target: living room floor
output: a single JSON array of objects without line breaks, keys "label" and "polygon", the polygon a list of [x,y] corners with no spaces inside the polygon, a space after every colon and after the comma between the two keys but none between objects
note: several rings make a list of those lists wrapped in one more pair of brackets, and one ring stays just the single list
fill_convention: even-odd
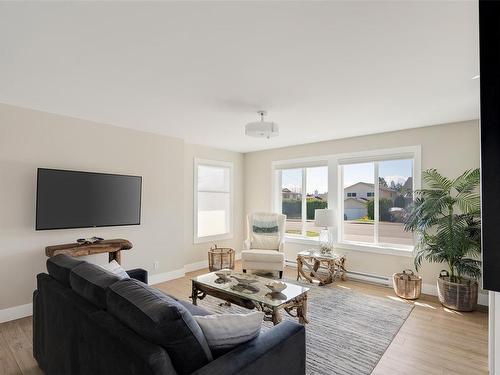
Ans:
[{"label": "living room floor", "polygon": [[[465,375],[488,374],[487,344],[488,336],[488,317],[486,312],[459,313],[443,308],[434,296],[424,296],[414,303],[415,307],[371,375],[409,374],[435,375],[461,374]],[[21,374],[28,375],[42,374],[32,356],[32,318],[28,317],[22,319],[0,324],[0,375],[8,375]],[[365,294],[398,300],[390,288],[347,280],[343,282],[335,282],[326,288],[348,288]],[[208,272],[207,268],[186,274],[184,277],[156,285],[160,289],[179,298],[187,300],[191,289],[190,277]],[[285,271],[285,277],[295,278],[296,270],[288,267]],[[236,269],[242,269],[238,262]]]}]

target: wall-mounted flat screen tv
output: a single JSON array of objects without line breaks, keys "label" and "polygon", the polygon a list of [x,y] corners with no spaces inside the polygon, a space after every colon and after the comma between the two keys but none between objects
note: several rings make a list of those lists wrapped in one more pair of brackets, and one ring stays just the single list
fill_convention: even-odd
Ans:
[{"label": "wall-mounted flat screen tv", "polygon": [[139,225],[141,212],[141,197],[142,177],[122,175],[51,169],[39,168],[37,180],[36,230],[79,228],[131,225]]}]

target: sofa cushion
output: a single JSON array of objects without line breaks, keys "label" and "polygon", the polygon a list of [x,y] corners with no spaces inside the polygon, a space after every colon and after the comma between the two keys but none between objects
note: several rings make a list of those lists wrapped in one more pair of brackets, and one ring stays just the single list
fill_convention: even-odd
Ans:
[{"label": "sofa cushion", "polygon": [[202,331],[188,310],[177,301],[154,288],[133,279],[120,281],[110,286],[107,293],[107,310],[124,324],[146,339],[165,348],[178,374],[189,374],[205,365],[212,360],[212,355]]},{"label": "sofa cushion", "polygon": [[66,286],[70,287],[70,273],[73,268],[84,262],[73,257],[62,254],[57,255],[47,259],[46,264],[47,270],[50,276],[59,282]]},{"label": "sofa cushion", "polygon": [[249,250],[242,250],[242,259],[247,261],[258,262],[282,262],[285,260],[285,256],[283,252],[275,251],[277,250],[255,249]]},{"label": "sofa cushion", "polygon": [[73,268],[70,273],[70,284],[72,289],[78,294],[102,309],[106,309],[106,291],[109,286],[120,280],[120,277],[96,265],[85,262]]}]

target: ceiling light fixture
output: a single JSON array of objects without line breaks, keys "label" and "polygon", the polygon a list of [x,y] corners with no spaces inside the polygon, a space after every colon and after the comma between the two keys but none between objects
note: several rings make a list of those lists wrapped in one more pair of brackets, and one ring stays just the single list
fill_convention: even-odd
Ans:
[{"label": "ceiling light fixture", "polygon": [[275,137],[279,135],[279,129],[277,124],[273,122],[264,121],[264,117],[268,113],[265,111],[259,111],[257,112],[260,116],[260,121],[256,122],[252,122],[245,125],[245,135],[249,136],[261,138],[268,138]]},{"label": "ceiling light fixture", "polygon": [[480,75],[476,75],[471,78],[474,80],[481,78],[480,77]]}]

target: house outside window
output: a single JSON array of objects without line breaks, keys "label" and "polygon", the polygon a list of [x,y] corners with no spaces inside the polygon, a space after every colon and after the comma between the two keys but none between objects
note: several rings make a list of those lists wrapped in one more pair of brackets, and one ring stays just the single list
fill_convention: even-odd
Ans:
[{"label": "house outside window", "polygon": [[224,239],[232,238],[233,234],[233,163],[229,162],[200,159],[195,159],[194,166],[194,242],[198,243]]}]

